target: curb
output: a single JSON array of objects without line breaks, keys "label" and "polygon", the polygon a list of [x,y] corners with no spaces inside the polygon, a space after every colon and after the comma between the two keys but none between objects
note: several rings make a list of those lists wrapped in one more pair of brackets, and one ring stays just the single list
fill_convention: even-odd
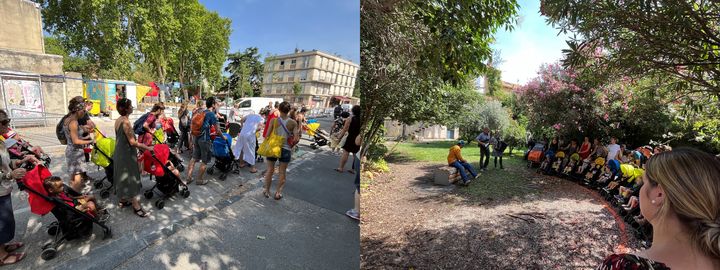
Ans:
[{"label": "curb", "polygon": [[[252,186],[240,194],[229,196],[227,199],[223,199],[211,206],[180,220],[173,222],[169,225],[158,229],[154,228],[131,234],[128,234],[109,242],[96,247],[88,253],[80,257],[68,260],[53,266],[53,269],[113,269],[118,267],[147,248],[162,240],[166,239],[185,228],[193,225],[214,213],[222,210],[230,206],[244,198],[247,193],[262,187],[264,175],[259,177],[250,179],[243,184]],[[289,172],[324,150],[319,150],[308,151],[302,150],[295,159],[296,162],[287,167]],[[223,197],[233,193],[233,189],[222,194]],[[255,181],[254,185],[251,184]]]}]

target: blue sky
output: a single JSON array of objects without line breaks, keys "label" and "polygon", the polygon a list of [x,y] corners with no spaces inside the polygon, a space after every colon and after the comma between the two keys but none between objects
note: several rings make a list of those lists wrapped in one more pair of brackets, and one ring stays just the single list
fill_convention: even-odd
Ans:
[{"label": "blue sky", "polygon": [[248,47],[258,47],[261,56],[265,57],[267,53],[276,54],[284,54],[293,53],[295,48],[307,50],[317,49],[326,52],[340,55],[344,58],[359,64],[360,29],[359,0],[199,0],[207,9],[218,12],[221,16],[232,19],[232,33],[230,39],[230,52],[242,51]]},{"label": "blue sky", "polygon": [[496,34],[496,42],[493,48],[500,50],[503,62],[498,66],[502,73],[502,80],[513,83],[518,83],[523,84],[537,75],[538,68],[545,63],[551,63],[559,60],[563,57],[561,50],[567,48],[565,41],[569,37],[566,35],[557,35],[559,31],[546,23],[545,18],[539,12],[539,8],[540,4],[538,0],[519,0],[520,7],[519,14],[521,17],[513,32],[508,32],[502,29]]}]

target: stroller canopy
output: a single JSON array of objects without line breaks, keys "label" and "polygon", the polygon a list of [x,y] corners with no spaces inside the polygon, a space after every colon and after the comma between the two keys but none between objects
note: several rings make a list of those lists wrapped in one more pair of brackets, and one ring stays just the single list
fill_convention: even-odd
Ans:
[{"label": "stroller canopy", "polygon": [[43,185],[43,180],[51,176],[52,175],[48,169],[41,165],[37,165],[35,168],[26,173],[25,177],[21,180],[28,190],[29,195],[28,200],[32,213],[39,215],[44,215],[52,211],[55,205],[44,198],[48,196],[48,194]]},{"label": "stroller canopy", "polygon": [[114,153],[115,147],[115,143],[116,145],[115,139],[111,138],[104,137],[97,140],[95,146],[92,151],[92,155],[91,161],[95,164],[104,168],[110,165],[111,160]]},{"label": "stroller canopy", "polygon": [[[156,176],[164,176],[165,173],[163,169],[168,160],[170,154],[170,150],[168,145],[164,144],[158,144],[154,146],[153,151],[156,158],[151,157],[153,154],[149,151],[145,151],[142,156],[143,166],[143,170]],[[158,160],[161,162],[163,163],[159,163]]]}]

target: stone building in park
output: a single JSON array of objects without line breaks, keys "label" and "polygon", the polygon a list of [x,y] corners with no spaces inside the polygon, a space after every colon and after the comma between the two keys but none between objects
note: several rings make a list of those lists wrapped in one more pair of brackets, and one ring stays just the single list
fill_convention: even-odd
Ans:
[{"label": "stone building in park", "polygon": [[[308,51],[300,51],[296,49],[294,53],[290,54],[269,57],[265,58],[262,97],[271,97],[282,98],[286,101],[293,103],[301,103],[311,108],[322,108],[344,103],[359,104],[359,99],[352,97],[355,86],[359,65],[352,62],[333,55],[316,50]],[[299,94],[293,91],[299,86]]]},{"label": "stone building in park", "polygon": [[68,99],[74,96],[82,95],[82,79],[80,73],[63,73],[63,56],[45,54],[40,6],[36,3],[26,0],[1,0],[0,5],[0,107],[8,112],[13,120],[12,126],[33,125],[51,125],[57,122],[57,116],[66,113]]}]

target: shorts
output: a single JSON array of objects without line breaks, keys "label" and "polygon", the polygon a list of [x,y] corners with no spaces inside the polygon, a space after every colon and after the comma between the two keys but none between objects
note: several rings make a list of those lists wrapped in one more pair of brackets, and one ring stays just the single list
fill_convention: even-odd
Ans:
[{"label": "shorts", "polygon": [[271,157],[267,157],[268,160],[274,162],[279,160],[282,163],[288,163],[291,161],[292,151],[284,148],[282,148],[281,151],[281,155],[279,159],[277,158]]},{"label": "shorts", "polygon": [[194,145],[193,154],[192,158],[195,160],[199,160],[203,163],[208,164],[211,160],[212,155],[211,150],[211,142],[209,141],[202,140],[201,141],[199,137],[194,139]]}]

